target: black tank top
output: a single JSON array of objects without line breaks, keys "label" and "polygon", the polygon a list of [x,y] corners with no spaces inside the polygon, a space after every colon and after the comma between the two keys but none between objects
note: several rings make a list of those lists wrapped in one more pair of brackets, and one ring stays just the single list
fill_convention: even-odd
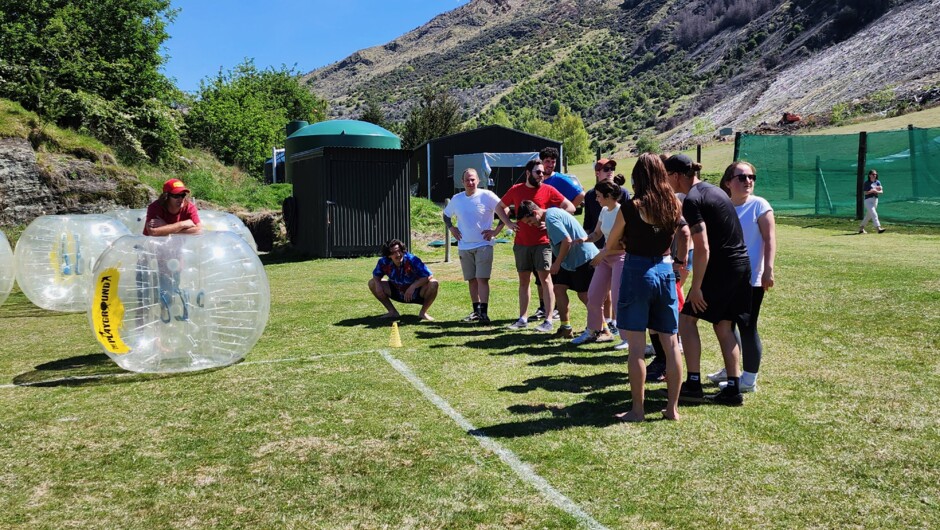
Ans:
[{"label": "black tank top", "polygon": [[668,254],[675,234],[675,226],[670,230],[655,227],[643,221],[632,199],[623,202],[620,210],[625,222],[624,235],[622,240],[627,254],[639,256],[654,257]]}]

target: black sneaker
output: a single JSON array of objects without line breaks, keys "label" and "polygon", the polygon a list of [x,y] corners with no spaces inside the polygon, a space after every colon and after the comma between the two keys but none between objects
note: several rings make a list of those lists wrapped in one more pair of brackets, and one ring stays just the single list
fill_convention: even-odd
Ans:
[{"label": "black sneaker", "polygon": [[530,318],[534,320],[543,320],[545,317],[545,312],[543,308],[539,307],[535,313]]},{"label": "black sneaker", "polygon": [[473,312],[472,312],[467,316],[462,319],[462,322],[475,322],[480,321],[480,317],[478,313],[475,311]]},{"label": "black sneaker", "polygon": [[737,388],[724,387],[721,391],[714,395],[708,397],[713,403],[728,406],[739,406],[743,405],[743,395],[739,392]]},{"label": "black sneaker", "polygon": [[479,316],[479,323],[486,325],[489,325],[491,322],[490,318],[485,314]]},{"label": "black sneaker", "polygon": [[646,378],[646,382],[660,382],[665,380],[665,375],[666,366],[664,362],[653,360],[647,367]]},{"label": "black sneaker", "polygon": [[694,382],[686,380],[682,383],[679,397],[680,401],[702,401],[704,398],[704,393],[702,389],[701,382]]},{"label": "black sneaker", "polygon": [[877,233],[880,234],[885,232],[886,230],[886,228],[881,228],[880,226],[877,230]]}]

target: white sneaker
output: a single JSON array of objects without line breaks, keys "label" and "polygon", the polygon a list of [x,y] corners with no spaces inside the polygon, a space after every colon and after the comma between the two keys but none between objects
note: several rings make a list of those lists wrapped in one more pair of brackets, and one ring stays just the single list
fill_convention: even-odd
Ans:
[{"label": "white sneaker", "polygon": [[628,350],[629,346],[627,341],[625,340],[613,348],[616,350],[620,350],[620,351],[624,350]]},{"label": "white sneaker", "polygon": [[517,330],[526,328],[528,324],[527,320],[520,318],[514,323],[508,326],[509,329]]},{"label": "white sneaker", "polygon": [[552,313],[552,319],[553,321],[560,320],[560,317],[559,312],[556,308]]},{"label": "white sneaker", "polygon": [[548,333],[552,332],[553,328],[553,324],[550,320],[546,320],[541,323],[543,324],[538,325],[535,329],[540,332]]},{"label": "white sneaker", "polygon": [[596,340],[596,336],[595,332],[589,329],[585,329],[584,332],[574,339],[572,340],[572,344],[578,345],[586,343],[593,342]]},{"label": "white sneaker", "polygon": [[[753,385],[748,385],[742,382],[739,382],[739,391],[742,393],[751,393],[757,391],[757,385],[756,381]],[[719,389],[724,389],[727,385],[727,381],[723,381],[718,383]]]},{"label": "white sneaker", "polygon": [[727,376],[726,369],[722,367],[722,369],[714,373],[706,375],[710,381],[714,383],[718,383],[727,381]]}]

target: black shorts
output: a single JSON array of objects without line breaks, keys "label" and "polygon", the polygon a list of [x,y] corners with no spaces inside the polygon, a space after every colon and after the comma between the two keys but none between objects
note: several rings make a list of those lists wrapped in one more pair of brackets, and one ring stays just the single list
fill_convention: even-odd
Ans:
[{"label": "black shorts", "polygon": [[552,281],[554,285],[564,285],[570,290],[580,293],[588,292],[594,273],[594,268],[588,261],[580,266],[575,271],[571,271],[561,268],[559,273],[552,276]]},{"label": "black shorts", "polygon": [[404,298],[404,291],[400,291],[393,286],[390,286],[391,298],[396,301],[401,303],[418,304],[423,305],[424,301],[420,294],[420,288],[416,290],[415,298],[407,302]]},{"label": "black shorts", "polygon": [[719,268],[708,268],[706,272],[702,287],[703,297],[708,306],[706,310],[700,313],[695,312],[691,304],[686,301],[680,313],[698,318],[714,324],[724,320],[728,320],[740,324],[747,325],[750,320],[752,294],[750,282],[750,270],[749,266],[742,270],[730,269],[726,266]]}]

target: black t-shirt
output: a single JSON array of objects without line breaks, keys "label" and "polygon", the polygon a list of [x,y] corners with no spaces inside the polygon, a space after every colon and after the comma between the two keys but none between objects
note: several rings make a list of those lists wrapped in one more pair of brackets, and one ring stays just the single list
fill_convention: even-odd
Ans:
[{"label": "black t-shirt", "polygon": [[709,253],[708,270],[717,267],[738,270],[749,266],[749,260],[739,219],[732,203],[726,193],[717,186],[704,182],[699,182],[691,188],[683,203],[683,216],[691,228],[701,222],[705,224]]},{"label": "black t-shirt", "polygon": [[[596,197],[597,193],[595,189],[591,189],[585,195],[582,205],[584,208],[584,216],[582,225],[588,235],[590,235],[596,229],[599,215],[603,208],[600,204]],[[621,204],[630,198],[629,192],[621,186],[621,197],[619,201]],[[605,238],[602,235],[599,240],[594,243],[599,249],[604,249],[606,242]]]}]

